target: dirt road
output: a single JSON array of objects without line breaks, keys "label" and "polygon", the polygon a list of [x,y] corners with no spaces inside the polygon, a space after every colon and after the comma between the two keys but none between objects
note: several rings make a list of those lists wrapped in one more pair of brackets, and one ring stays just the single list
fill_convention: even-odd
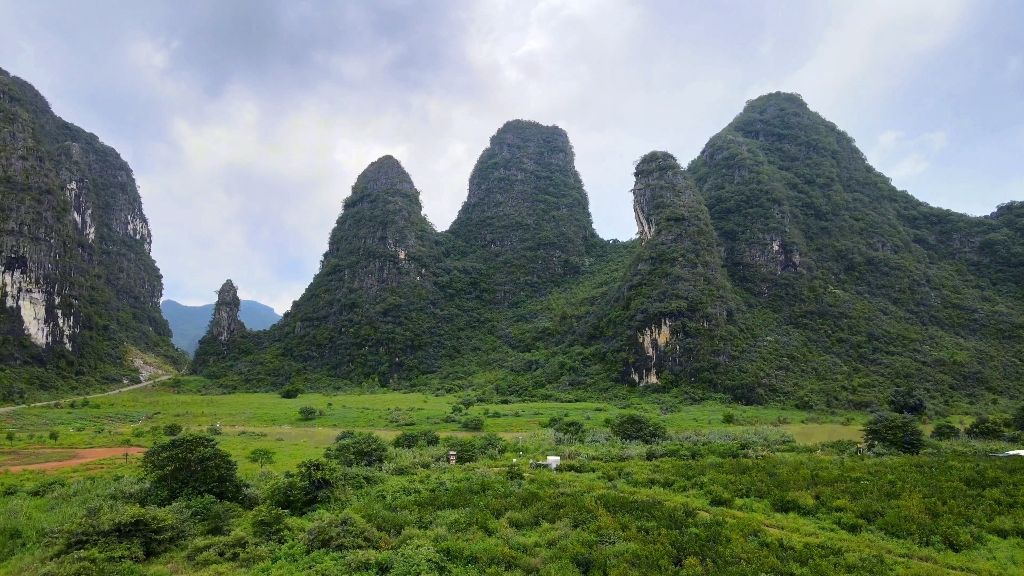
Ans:
[{"label": "dirt road", "polygon": [[[69,460],[65,460],[18,466],[4,467],[0,466],[1,470],[8,470],[13,473],[25,470],[46,470],[73,466],[115,456],[122,456],[127,452],[131,455],[136,455],[145,452],[146,448],[138,447],[111,447],[109,448],[95,448],[75,450],[75,456]],[[54,450],[54,452],[66,452],[69,450]]]},{"label": "dirt road", "polygon": [[[93,398],[111,395],[135,389],[153,384],[173,377],[175,375],[166,375],[155,379],[138,384],[119,389],[113,390],[108,392],[85,396],[85,398]],[[69,402],[73,399],[58,400],[42,402],[26,405],[20,405],[0,408],[0,413],[27,407],[32,407],[48,405],[58,402]],[[82,398],[81,396],[74,399]]]}]

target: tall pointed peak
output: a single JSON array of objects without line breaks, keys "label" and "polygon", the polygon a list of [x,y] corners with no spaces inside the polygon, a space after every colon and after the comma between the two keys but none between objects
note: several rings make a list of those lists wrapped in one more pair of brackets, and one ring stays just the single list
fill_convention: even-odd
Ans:
[{"label": "tall pointed peak", "polygon": [[227,279],[218,291],[218,295],[210,325],[207,333],[213,336],[223,344],[236,334],[245,330],[245,326],[239,318],[240,302],[237,292],[237,288],[231,279]]}]

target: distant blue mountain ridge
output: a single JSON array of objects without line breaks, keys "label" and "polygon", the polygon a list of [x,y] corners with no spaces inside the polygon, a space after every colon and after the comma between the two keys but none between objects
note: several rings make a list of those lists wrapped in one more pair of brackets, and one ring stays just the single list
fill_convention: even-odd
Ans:
[{"label": "distant blue mountain ridge", "polygon": [[[161,302],[161,310],[164,317],[168,322],[173,333],[172,340],[173,344],[190,355],[194,354],[200,340],[205,333],[212,317],[214,307],[213,303],[197,306],[188,306],[169,299]],[[239,316],[247,328],[255,330],[264,330],[276,323],[281,317],[274,309],[264,304],[250,300],[241,300]]]}]

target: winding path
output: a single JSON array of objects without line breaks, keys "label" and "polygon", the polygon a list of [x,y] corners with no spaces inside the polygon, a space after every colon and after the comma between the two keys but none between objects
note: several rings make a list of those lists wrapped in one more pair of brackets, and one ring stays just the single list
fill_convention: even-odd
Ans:
[{"label": "winding path", "polygon": [[[166,375],[158,378],[134,385],[102,393],[84,396],[84,398],[94,398],[111,395],[139,388],[172,378],[175,375]],[[0,407],[0,413],[27,407],[33,407],[49,405],[59,402],[69,402],[74,399],[76,400],[83,397],[79,396],[72,399],[47,401],[30,404],[5,407]]]}]

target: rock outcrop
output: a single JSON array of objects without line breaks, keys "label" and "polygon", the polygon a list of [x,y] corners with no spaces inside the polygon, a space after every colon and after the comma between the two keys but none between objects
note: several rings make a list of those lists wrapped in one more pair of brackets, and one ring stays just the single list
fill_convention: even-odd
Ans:
[{"label": "rock outcrop", "polygon": [[237,294],[237,289],[232,281],[228,278],[219,290],[210,324],[208,330],[209,335],[224,345],[235,335],[245,331],[245,327],[239,316],[241,302]]},{"label": "rock outcrop", "polygon": [[701,374],[714,371],[724,356],[722,331],[733,308],[731,289],[722,265],[715,233],[707,210],[691,179],[670,153],[655,151],[642,156],[634,171],[633,204],[640,242],[607,314],[607,331],[618,334],[617,343],[631,352],[623,369],[628,379],[639,385],[661,384],[665,377],[690,384]]}]

